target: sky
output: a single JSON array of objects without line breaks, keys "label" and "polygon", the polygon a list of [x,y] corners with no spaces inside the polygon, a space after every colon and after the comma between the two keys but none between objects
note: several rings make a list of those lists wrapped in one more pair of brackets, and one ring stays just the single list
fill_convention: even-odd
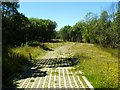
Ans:
[{"label": "sky", "polygon": [[63,26],[68,25],[72,26],[79,21],[83,20],[85,16],[88,12],[92,12],[97,15],[101,15],[100,14],[103,10],[107,10],[111,8],[112,2],[20,2],[19,5],[20,3],[20,8],[17,10],[22,13],[27,17],[29,18],[32,17],[43,19],[49,19],[53,21],[56,21],[57,25],[57,29],[55,30],[60,30],[60,28],[65,27]]}]

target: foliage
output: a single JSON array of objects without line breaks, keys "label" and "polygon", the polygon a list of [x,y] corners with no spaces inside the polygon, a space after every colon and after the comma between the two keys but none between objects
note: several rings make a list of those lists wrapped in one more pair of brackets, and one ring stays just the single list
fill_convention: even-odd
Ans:
[{"label": "foliage", "polygon": [[29,18],[29,20],[31,23],[30,35],[29,39],[31,39],[29,41],[33,40],[31,41],[35,40],[33,41],[38,41],[43,42],[50,41],[51,38],[52,40],[55,36],[55,29],[57,25],[55,21],[52,21],[48,19],[47,20],[43,19],[33,18]]},{"label": "foliage", "polygon": [[85,20],[77,22],[73,27],[69,26],[71,28],[67,28],[68,26],[64,26],[64,27],[60,29],[60,35],[61,39],[63,39],[65,41],[72,41],[93,43],[99,44],[105,47],[109,46],[110,47],[114,48],[118,48],[119,40],[119,35],[120,31],[119,33],[120,25],[119,26],[120,22],[120,3],[118,3],[117,8],[118,9],[116,9],[111,13],[107,13],[109,12],[105,10],[101,12],[101,15],[99,16],[96,15],[91,12],[87,13],[85,16]]},{"label": "foliage", "polygon": [[56,22],[48,19],[46,21],[45,19],[31,18],[28,19],[26,16],[21,13],[18,12],[17,9],[19,6],[20,5],[16,2],[4,2],[6,3],[2,3],[2,19],[3,27],[2,25],[3,33],[3,44],[7,44],[20,46],[22,42],[23,43],[35,41],[40,41],[42,42],[51,41],[49,40],[55,38],[55,29],[57,26]]},{"label": "foliage", "polygon": [[7,3],[2,3],[2,23],[3,23],[2,27],[3,33],[3,44],[6,45],[10,44],[13,45],[20,45],[21,43],[25,43],[26,39],[27,33],[29,26],[28,27],[29,22],[27,18],[28,17],[25,17],[21,12],[20,14],[17,10],[18,6],[19,6],[17,2],[7,2],[9,3],[5,2]]},{"label": "foliage", "polygon": [[70,36],[69,33],[71,26],[67,25],[68,26],[65,26],[62,28],[61,29],[59,33],[60,33],[61,37],[64,41],[69,41]]},{"label": "foliage", "polygon": [[[19,13],[17,9],[19,8],[19,6],[18,2],[3,2],[1,8],[2,6],[2,28],[3,38],[2,42],[3,46],[2,52],[3,57],[2,57],[3,79],[3,85],[8,85],[8,80],[7,82],[8,77],[15,73],[19,72],[23,68],[27,66],[33,62],[30,61],[30,57],[29,54],[31,54],[32,58],[34,58],[39,55],[43,55],[44,51],[41,47],[30,47],[26,42],[32,43],[34,41],[41,41],[43,42],[48,41],[53,38],[55,37],[55,29],[57,25],[56,22],[50,20],[46,20],[33,18],[28,19],[26,16],[21,13]],[[44,44],[44,46],[43,48],[48,50],[50,48],[47,48]],[[13,84],[11,80],[10,83],[11,84]]]},{"label": "foliage", "polygon": [[[33,58],[34,58],[38,56],[39,55],[44,55],[45,51],[43,50],[51,50],[55,48],[64,44],[64,43],[51,44],[47,43],[42,44],[38,42],[46,42],[51,40],[52,39],[56,38],[60,38],[66,41],[82,42],[93,43],[101,45],[105,47],[109,46],[113,48],[118,48],[120,40],[119,35],[120,31],[120,2],[118,3],[117,8],[112,14],[109,14],[108,11],[103,11],[100,16],[97,16],[90,12],[85,16],[85,20],[77,22],[74,26],[70,26],[68,25],[61,28],[59,32],[56,32],[55,30],[57,26],[57,22],[48,19],[28,18],[23,14],[19,12],[18,11],[19,6],[18,2],[3,2],[1,8],[2,6],[2,32],[3,36],[2,43],[3,44],[2,55],[3,79],[3,84],[7,83],[6,82],[6,79],[15,72],[18,72],[23,68],[31,63],[29,56],[30,52]],[[85,71],[86,75],[90,81],[92,81],[93,85],[97,87],[117,87],[117,66],[117,62],[114,60],[118,58],[116,58],[111,56],[111,54],[105,51],[98,51],[102,49],[100,49],[93,47],[94,52],[92,52],[88,49],[91,48],[92,50],[92,46],[88,46],[89,48],[85,49],[87,46],[85,43],[84,47],[80,48],[82,46],[76,46],[77,49],[74,48],[74,50],[78,50],[79,47],[79,49],[80,57],[78,54],[78,57],[81,61],[78,66],[80,70],[81,69]],[[97,80],[92,80],[94,78]],[[112,61],[107,61],[107,60],[111,60]],[[103,60],[105,61],[100,61]],[[105,66],[104,68],[102,67]]]}]

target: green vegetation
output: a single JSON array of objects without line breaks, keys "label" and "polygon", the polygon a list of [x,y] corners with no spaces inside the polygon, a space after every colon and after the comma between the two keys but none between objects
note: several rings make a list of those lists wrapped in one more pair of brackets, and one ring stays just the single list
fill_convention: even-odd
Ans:
[{"label": "green vegetation", "polygon": [[[52,51],[57,47],[65,45],[62,50],[58,50],[59,55],[69,54],[70,56],[70,52],[80,61],[74,66],[77,70],[81,70],[85,73],[84,74],[92,84],[95,88],[117,88],[118,86],[118,50],[120,39],[119,40],[120,26],[120,2],[117,3],[117,7],[112,13],[108,13],[108,11],[103,11],[100,16],[96,16],[96,15],[90,12],[86,14],[85,19],[85,20],[78,22],[73,26],[68,26],[70,25],[65,26],[58,31],[59,32],[55,31],[57,24],[56,22],[48,19],[28,18],[17,10],[19,7],[19,3],[17,2],[3,2],[1,8],[2,6],[2,25],[3,23],[2,30],[3,35],[2,45],[3,43],[2,52],[2,65],[3,71],[2,69],[3,81],[3,86],[5,85],[13,84],[13,82],[7,79],[15,73],[21,72],[22,71],[27,67],[31,65],[33,65],[32,60],[39,56],[39,57],[43,56],[47,52]],[[62,42],[62,40],[65,41],[70,41],[68,42]],[[72,45],[68,48],[65,48],[70,45]],[[56,75],[55,71],[53,74]]]},{"label": "green vegetation", "polygon": [[83,71],[84,73],[84,74],[92,84],[95,88],[114,88],[112,87],[117,88],[118,86],[118,57],[116,57],[118,54],[118,50],[113,49],[109,48],[104,48],[100,46],[92,44],[82,43],[76,43],[74,47],[70,49],[72,49],[75,53],[76,51],[75,58],[76,56],[79,60],[79,63],[73,67],[75,67],[75,68]]},{"label": "green vegetation", "polygon": [[47,42],[45,43],[43,44],[52,49],[54,49],[61,46],[65,45],[66,43],[63,42],[53,43],[48,42],[47,44]]},{"label": "green vegetation", "polygon": [[[68,43],[68,42],[64,44],[66,45],[69,44],[69,45],[73,44],[73,46],[70,48],[68,48],[74,52],[75,52],[74,57],[78,58],[79,59],[79,63],[73,67],[75,67],[75,69],[71,69],[71,70],[73,73],[79,70],[80,70],[85,73],[83,74],[81,75],[84,75],[87,77],[87,78],[95,88],[113,88],[118,87],[118,58],[116,56],[118,55],[118,51],[117,49],[105,48],[101,46],[92,44],[84,43],[77,43],[75,42],[74,44],[71,42]],[[24,47],[20,47],[14,48],[12,50],[13,52],[18,53],[24,55],[24,56],[29,58],[29,54],[28,54],[30,51],[33,56],[37,56],[37,53],[41,52],[41,56],[43,53],[43,56],[46,52],[50,52],[49,51],[45,51],[44,49],[36,47],[27,46],[25,45]],[[60,46],[63,44],[61,43],[45,43],[46,46],[52,49],[54,49],[55,48],[51,48],[55,46],[57,49],[57,45]],[[58,72],[52,72],[52,75],[58,75]],[[82,74],[76,74],[79,76],[82,76],[80,75]],[[69,74],[70,76],[72,75],[70,74]],[[40,55],[39,53],[38,56]],[[35,53],[34,51],[35,49]],[[82,78],[81,79],[82,81]]]},{"label": "green vegetation", "polygon": [[11,48],[13,49],[11,50],[15,53],[24,55],[26,58],[30,59],[30,53],[31,55],[31,56],[33,59],[39,56],[43,56],[45,54],[45,50],[41,48],[37,47],[33,47],[26,45],[22,47]]},{"label": "green vegetation", "polygon": [[74,26],[71,26],[67,25],[60,29],[59,33],[60,38],[64,40],[65,41],[81,42],[88,43],[99,44],[105,47],[111,46],[109,47],[114,48],[118,48],[120,39],[119,39],[120,21],[120,3],[119,1],[118,5],[114,6],[115,7],[117,6],[116,10],[113,10],[113,12],[108,12],[110,11],[103,10],[100,16],[98,16],[95,14],[91,12],[87,13],[83,21],[81,21],[77,22]]},{"label": "green vegetation", "polygon": [[53,77],[54,76],[60,74],[57,72],[52,72]]},{"label": "green vegetation", "polygon": [[30,80],[30,82],[34,82],[34,80]]}]

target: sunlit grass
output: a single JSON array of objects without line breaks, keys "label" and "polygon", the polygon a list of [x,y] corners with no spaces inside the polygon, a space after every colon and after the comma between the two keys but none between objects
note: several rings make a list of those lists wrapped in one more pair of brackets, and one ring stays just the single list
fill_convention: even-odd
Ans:
[{"label": "sunlit grass", "polygon": [[[105,48],[102,47],[97,45],[85,43],[67,42],[63,43],[63,42],[61,43],[44,43],[47,47],[53,50],[56,48],[64,45],[68,45],[68,46],[72,44],[73,45],[69,48],[68,48],[66,53],[68,52],[69,54],[73,53],[72,54],[79,59],[79,63],[73,67],[77,68],[75,70],[81,70],[87,78],[95,88],[114,88],[118,87],[118,55],[118,51],[117,49]],[[47,52],[51,52],[49,51],[47,51],[42,48],[38,47],[24,46],[22,47],[17,47],[12,49],[13,51],[13,52],[21,54],[28,58],[29,58],[29,53],[31,53],[32,57],[35,58],[39,56],[40,57],[44,56]],[[53,73],[51,74],[55,75],[58,73]],[[65,48],[64,50],[66,50]],[[72,71],[74,72],[74,70]]]},{"label": "sunlit grass", "polygon": [[52,49],[54,49],[67,43],[62,42],[54,43],[47,43],[49,42],[43,44]]},{"label": "sunlit grass", "polygon": [[[26,44],[26,45],[20,47],[12,48],[12,50],[15,54],[16,53],[23,55],[29,59],[30,59],[30,53],[32,57],[33,58],[37,58],[38,56],[41,57],[43,56],[48,52],[50,51],[45,50],[42,48],[38,46],[39,47],[36,47],[30,46]],[[66,43],[39,43],[42,44],[46,47],[50,49],[54,49],[53,50],[56,48],[61,46],[65,44]]]},{"label": "sunlit grass", "polygon": [[[38,47],[24,46],[24,47],[17,47],[17,48],[13,48],[12,51],[19,54],[21,54],[23,55],[29,59],[30,58],[30,54],[31,54],[32,58],[36,58],[37,56],[43,56],[45,54],[45,51],[42,49]],[[31,53],[29,54],[29,53]]]},{"label": "sunlit grass", "polygon": [[53,77],[54,76],[60,74],[57,72],[52,72]]},{"label": "sunlit grass", "polygon": [[85,75],[95,88],[117,88],[118,86],[118,57],[116,57],[117,55],[117,48],[116,50],[114,49],[105,48],[92,44],[80,43],[76,43],[74,47],[70,48],[75,52],[76,52],[75,56],[79,59],[79,63],[74,67],[83,71]]}]

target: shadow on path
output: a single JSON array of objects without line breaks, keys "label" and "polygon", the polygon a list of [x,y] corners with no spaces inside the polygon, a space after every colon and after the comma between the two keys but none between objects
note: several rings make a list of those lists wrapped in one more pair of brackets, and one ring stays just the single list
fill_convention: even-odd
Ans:
[{"label": "shadow on path", "polygon": [[77,62],[78,62],[76,58],[47,58],[45,59],[33,60],[34,62],[35,63],[31,66],[25,69],[24,72],[19,73],[12,78],[11,79],[15,81],[15,84],[15,85],[20,84],[16,82],[17,81],[23,79],[31,78],[34,77],[32,78],[39,77],[44,77],[48,75],[48,72],[47,71],[42,69],[43,68],[50,68],[65,67],[69,67],[77,64]]},{"label": "shadow on path", "polygon": [[67,67],[75,65],[79,62],[78,61],[76,58],[48,58],[44,59],[34,60],[36,62],[34,62],[36,66],[40,67],[41,68],[52,68],[63,67]]}]

